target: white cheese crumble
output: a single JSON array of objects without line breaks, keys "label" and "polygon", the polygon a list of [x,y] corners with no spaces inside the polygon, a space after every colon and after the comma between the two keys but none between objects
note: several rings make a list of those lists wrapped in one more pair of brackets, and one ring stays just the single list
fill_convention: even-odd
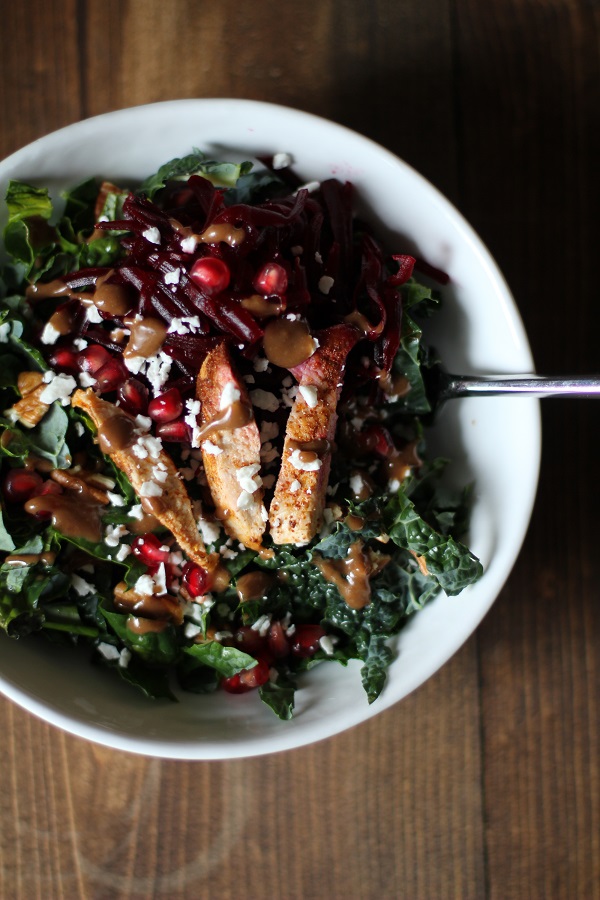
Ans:
[{"label": "white cheese crumble", "polygon": [[140,431],[144,432],[148,432],[152,425],[152,419],[149,417],[141,415],[137,415],[134,420],[137,427]]},{"label": "white cheese crumble", "polygon": [[202,450],[207,453],[211,455],[220,455],[223,451],[223,449],[209,440],[205,440],[202,444]]},{"label": "white cheese crumble", "polygon": [[352,492],[357,496],[359,496],[365,485],[365,482],[363,478],[360,474],[356,474],[351,477],[349,482]]},{"label": "white cheese crumble", "polygon": [[328,656],[332,656],[334,652],[334,641],[332,637],[328,635],[323,635],[319,640],[319,644],[321,648]]},{"label": "white cheese crumble", "polygon": [[11,325],[10,322],[5,322],[0,325],[0,343],[7,343],[8,341],[11,329]]},{"label": "white cheese crumble", "polygon": [[99,310],[98,311],[97,307],[92,303],[86,307],[86,317],[87,321],[93,324],[100,324],[103,320]]},{"label": "white cheese crumble", "polygon": [[270,627],[271,621],[271,616],[268,614],[263,614],[252,624],[251,629],[258,632],[261,637],[265,637]]},{"label": "white cheese crumble", "polygon": [[127,648],[123,648],[119,655],[119,668],[127,668],[132,657],[131,651]]},{"label": "white cheese crumble", "polygon": [[210,521],[203,518],[199,518],[197,524],[205,544],[208,545],[214,544],[218,539],[220,534],[220,524],[214,521]]},{"label": "white cheese crumble", "polygon": [[142,235],[145,239],[151,243],[158,245],[161,243],[161,235],[160,231],[156,226],[152,226],[145,230]]},{"label": "white cheese crumble", "polygon": [[323,264],[323,260],[321,255],[319,251],[316,251],[314,255],[315,261],[320,264]]},{"label": "white cheese crumble", "polygon": [[179,335],[186,335],[190,333],[196,333],[201,328],[199,317],[197,316],[184,316],[184,317],[172,319],[167,330],[167,333],[175,333]]},{"label": "white cheese crumble", "polygon": [[128,544],[123,543],[120,546],[116,554],[115,559],[120,562],[123,562],[127,556],[129,556],[131,552],[131,548]]},{"label": "white cheese crumble", "polygon": [[154,582],[151,576],[147,574],[144,574],[137,579],[133,587],[134,592],[143,596],[151,596],[154,592]]},{"label": "white cheese crumble", "polygon": [[139,496],[147,498],[154,497],[160,497],[163,493],[163,488],[159,485],[152,481],[146,481],[141,487],[139,492]]},{"label": "white cheese crumble", "polygon": [[164,274],[163,279],[164,283],[168,285],[173,285],[178,284],[180,280],[181,270],[179,266],[171,271]]},{"label": "white cheese crumble", "polygon": [[325,295],[328,295],[334,283],[334,279],[330,276],[324,275],[319,279],[318,285],[319,291]]},{"label": "white cheese crumble", "polygon": [[131,507],[129,511],[129,516],[137,520],[142,520],[144,516],[144,512],[140,503]]},{"label": "white cheese crumble", "polygon": [[301,488],[301,484],[299,480],[295,479],[290,485],[290,490],[292,493],[296,493]]},{"label": "white cheese crumble", "polygon": [[311,385],[304,385],[300,384],[298,390],[309,408],[315,408],[318,402],[318,391],[316,387]]},{"label": "white cheese crumble", "polygon": [[181,248],[183,252],[188,253],[194,253],[197,243],[196,236],[192,235],[182,239],[180,243]]},{"label": "white cheese crumble", "polygon": [[79,596],[85,596],[95,591],[94,587],[77,574],[73,573],[71,576],[71,585]]},{"label": "white cheese crumble", "polygon": [[88,341],[82,338],[75,338],[73,341],[73,345],[77,351],[82,351],[88,347]]},{"label": "white cheese crumble", "polygon": [[322,460],[318,457],[312,460],[306,461],[302,460],[301,455],[302,451],[300,449],[296,449],[291,452],[289,459],[292,466],[297,469],[303,471],[318,471],[322,466]]},{"label": "white cheese crumble", "polygon": [[79,384],[82,389],[85,389],[89,387],[93,387],[96,383],[96,379],[90,372],[82,371],[78,376]]},{"label": "white cheese crumble", "polygon": [[45,325],[40,338],[42,343],[47,344],[54,344],[60,336],[60,332],[48,321]]},{"label": "white cheese crumble", "polygon": [[129,533],[128,530],[124,524],[113,525],[107,525],[105,530],[104,543],[110,547],[115,547],[119,546],[121,538]]},{"label": "white cheese crumble", "polygon": [[185,624],[184,631],[184,636],[187,638],[192,638],[196,636],[201,633],[202,629],[200,625],[189,622]]},{"label": "white cheese crumble", "polygon": [[269,368],[269,362],[267,358],[258,356],[253,359],[253,365],[254,371],[259,372],[266,372]]},{"label": "white cheese crumble", "polygon": [[[236,471],[236,478],[243,491],[252,494],[262,486],[262,480],[259,474],[260,468],[260,464],[252,464],[238,468]],[[238,507],[239,505],[239,497],[238,499]]]},{"label": "white cheese crumble", "polygon": [[250,398],[253,406],[266,411],[275,412],[279,407],[279,402],[276,396],[271,392],[260,389],[255,390],[250,392]]},{"label": "white cheese crumble", "polygon": [[107,490],[107,496],[110,504],[117,507],[121,507],[125,506],[126,501],[122,496],[116,493]]},{"label": "white cheese crumble", "polygon": [[41,402],[49,405],[56,400],[60,400],[64,405],[68,405],[69,401],[68,399],[73,391],[77,388],[77,383],[73,376],[62,373],[54,376],[41,393],[39,398]]},{"label": "white cheese crumble", "polygon": [[233,381],[229,381],[225,385],[221,394],[219,408],[220,410],[224,410],[232,405],[239,400],[240,400],[241,394]]},{"label": "white cheese crumble", "polygon": [[242,490],[237,500],[237,508],[240,510],[248,510],[254,508],[256,504],[252,493],[245,490]]},{"label": "white cheese crumble", "polygon": [[260,439],[262,443],[270,441],[277,437],[279,433],[279,425],[275,422],[263,421],[260,431]]},{"label": "white cheese crumble", "polygon": [[135,356],[124,356],[123,359],[125,366],[132,374],[139,374],[146,365],[146,358],[142,356],[137,355]]},{"label": "white cheese crumble", "polygon": [[272,164],[272,168],[275,170],[283,169],[288,167],[292,165],[293,160],[290,154],[285,152],[278,152],[273,155]]},{"label": "white cheese crumble", "polygon": [[108,661],[115,661],[119,659],[121,655],[119,649],[112,645],[105,642],[100,642],[97,646],[99,653]]}]

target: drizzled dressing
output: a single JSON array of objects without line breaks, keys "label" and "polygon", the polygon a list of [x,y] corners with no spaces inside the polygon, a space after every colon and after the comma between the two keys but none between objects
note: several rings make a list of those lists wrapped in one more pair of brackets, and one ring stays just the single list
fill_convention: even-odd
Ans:
[{"label": "drizzled dressing", "polygon": [[266,325],[263,338],[263,346],[266,357],[272,363],[283,368],[292,368],[307,360],[315,351],[315,342],[306,323],[300,320],[294,320],[278,318]]},{"label": "drizzled dressing", "polygon": [[167,327],[161,320],[150,317],[146,317],[130,323],[130,335],[129,340],[123,352],[124,357],[140,356],[146,358],[156,355],[164,343],[167,333]]},{"label": "drizzled dressing", "polygon": [[108,455],[117,451],[123,450],[130,446],[134,443],[136,436],[134,420],[129,416],[123,413],[118,413],[109,418],[98,428],[97,437],[98,443],[102,452]]},{"label": "drizzled dressing", "polygon": [[50,514],[52,526],[62,534],[68,537],[79,537],[94,543],[98,543],[102,536],[100,506],[77,493],[66,493],[57,495],[50,494],[33,498],[25,503],[25,511],[32,515]]},{"label": "drizzled dressing", "polygon": [[246,404],[238,400],[208,420],[199,430],[197,437],[198,442],[205,440],[217,432],[227,430],[234,430],[243,427],[252,421],[253,415],[252,408]]},{"label": "drizzled dressing", "polygon": [[313,561],[325,579],[336,586],[346,603],[353,609],[360,609],[369,604],[371,597],[371,591],[369,578],[372,572],[372,567],[368,557],[365,552],[362,540],[357,540],[350,545],[347,556],[343,559],[325,559],[317,555],[313,555]]}]

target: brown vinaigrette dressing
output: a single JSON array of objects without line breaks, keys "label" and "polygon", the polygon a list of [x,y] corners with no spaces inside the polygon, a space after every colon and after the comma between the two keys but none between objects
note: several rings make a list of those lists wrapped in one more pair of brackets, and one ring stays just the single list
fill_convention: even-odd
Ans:
[{"label": "brown vinaigrette dressing", "polygon": [[248,297],[242,298],[240,302],[241,306],[249,311],[259,318],[267,318],[280,315],[285,309],[284,304],[279,303],[275,303],[260,295],[255,294]]},{"label": "brown vinaigrette dressing", "polygon": [[98,428],[97,439],[100,448],[102,452],[108,455],[116,451],[123,450],[133,444],[136,436],[135,431],[135,423],[133,419],[124,413],[119,413],[110,417]]},{"label": "brown vinaigrette dressing", "polygon": [[55,311],[50,317],[47,323],[58,332],[62,336],[69,334],[73,326],[73,310],[67,306],[63,306]]},{"label": "brown vinaigrette dressing", "polygon": [[130,337],[123,353],[124,357],[140,356],[146,358],[156,355],[161,348],[165,340],[167,332],[167,327],[160,319],[149,317],[130,323]]},{"label": "brown vinaigrette dressing", "polygon": [[170,218],[169,223],[175,232],[184,239],[193,237],[197,243],[207,243],[211,244],[223,242],[227,243],[229,246],[234,247],[242,243],[246,236],[246,234],[243,228],[238,228],[232,224],[228,223],[218,223],[210,225],[200,234],[195,233],[190,227],[184,225],[174,218]]},{"label": "brown vinaigrette dressing", "polygon": [[66,493],[57,495],[50,494],[33,498],[25,503],[25,511],[32,515],[44,513],[50,514],[52,525],[56,530],[68,537],[79,537],[94,543],[98,543],[102,536],[100,509],[98,504],[90,502],[79,494],[73,493]]},{"label": "brown vinaigrette dressing", "polygon": [[409,475],[412,469],[421,466],[422,462],[416,451],[417,441],[412,441],[390,458],[384,461],[383,467],[387,477],[390,481],[395,479],[401,482]]},{"label": "brown vinaigrette dressing", "polygon": [[139,635],[143,635],[147,633],[159,633],[165,630],[169,624],[166,620],[149,619],[133,616],[131,616],[127,619],[126,626],[132,633]]},{"label": "brown vinaigrette dressing", "polygon": [[260,571],[253,571],[240,576],[237,580],[236,585],[236,589],[240,602],[246,602],[251,600],[263,598],[267,592],[276,582],[275,576],[269,573]]},{"label": "brown vinaigrette dressing", "polygon": [[369,604],[371,597],[371,591],[369,578],[372,568],[369,559],[364,550],[364,545],[360,539],[351,544],[345,559],[325,559],[317,555],[313,555],[313,561],[325,579],[336,586],[348,606],[354,609],[360,609]]},{"label": "brown vinaigrette dressing", "polygon": [[28,299],[35,299],[39,300],[63,296],[67,296],[81,301],[88,304],[92,303],[93,299],[91,293],[86,293],[78,292],[72,289],[60,279],[55,279],[49,282],[38,282],[27,286],[25,294]]},{"label": "brown vinaigrette dressing", "polygon": [[292,439],[288,441],[288,446],[292,453],[298,450],[298,457],[301,463],[310,463],[326,455],[331,449],[331,443],[325,439],[306,442],[299,442]]},{"label": "brown vinaigrette dressing", "polygon": [[15,566],[22,567],[33,565],[39,562],[49,566],[54,564],[56,557],[56,553],[50,551],[39,554],[21,554],[9,555],[5,558],[4,563]]},{"label": "brown vinaigrette dressing", "polygon": [[109,278],[115,273],[112,268],[108,273],[97,280],[95,290],[92,298],[95,305],[100,311],[107,312],[112,317],[122,317],[133,307],[133,299],[126,285],[107,283]]},{"label": "brown vinaigrette dressing", "polygon": [[263,343],[264,352],[270,362],[284,368],[292,368],[308,359],[315,351],[315,343],[307,325],[304,321],[278,318],[267,324],[264,330]]},{"label": "brown vinaigrette dressing", "polygon": [[238,400],[211,418],[200,428],[196,439],[201,442],[217,432],[234,430],[245,426],[252,420],[253,416],[252,408]]}]

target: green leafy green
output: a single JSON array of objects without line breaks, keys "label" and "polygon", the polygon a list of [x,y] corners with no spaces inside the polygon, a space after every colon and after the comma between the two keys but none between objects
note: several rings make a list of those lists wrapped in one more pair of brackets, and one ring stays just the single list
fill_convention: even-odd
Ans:
[{"label": "green leafy green", "polygon": [[209,180],[214,185],[218,187],[233,188],[240,177],[249,173],[252,166],[252,162],[243,162],[239,164],[221,162],[209,159],[206,155],[199,150],[195,149],[192,153],[182,158],[176,158],[161,166],[156,173],[145,180],[138,190],[147,195],[150,199],[170,181],[187,181],[191,175],[199,175]]},{"label": "green leafy green", "polygon": [[210,641],[203,643],[198,643],[184,648],[184,652],[199,661],[204,665],[214,669],[223,677],[229,677],[249,668],[253,668],[257,661],[251,656],[233,647],[225,646],[215,641]]},{"label": "green leafy green", "polygon": [[297,688],[297,684],[289,675],[279,674],[276,680],[267,682],[259,688],[259,694],[263,702],[282,720],[288,720],[293,717],[294,703],[294,699]]}]

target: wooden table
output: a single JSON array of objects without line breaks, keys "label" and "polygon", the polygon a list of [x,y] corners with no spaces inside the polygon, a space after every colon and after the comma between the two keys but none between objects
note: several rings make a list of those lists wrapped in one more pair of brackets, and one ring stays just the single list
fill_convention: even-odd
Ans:
[{"label": "wooden table", "polygon": [[[228,763],[163,762],[102,749],[54,730],[4,700],[0,702],[1,817],[0,894],[2,898],[311,898],[440,898],[600,898],[600,772],[599,768],[600,606],[595,576],[598,547],[598,405],[590,401],[546,401],[543,411],[545,441],[539,494],[526,544],[505,589],[477,633],[441,671],[406,701],[359,728],[312,747],[271,757]],[[416,166],[463,210],[495,255],[518,301],[540,371],[569,373],[598,370],[598,233],[591,228],[598,211],[599,7],[591,0],[314,0],[244,4],[230,0],[0,0],[0,157],[57,127],[116,108],[178,97],[237,96],[276,101],[330,117],[367,134]]]}]

